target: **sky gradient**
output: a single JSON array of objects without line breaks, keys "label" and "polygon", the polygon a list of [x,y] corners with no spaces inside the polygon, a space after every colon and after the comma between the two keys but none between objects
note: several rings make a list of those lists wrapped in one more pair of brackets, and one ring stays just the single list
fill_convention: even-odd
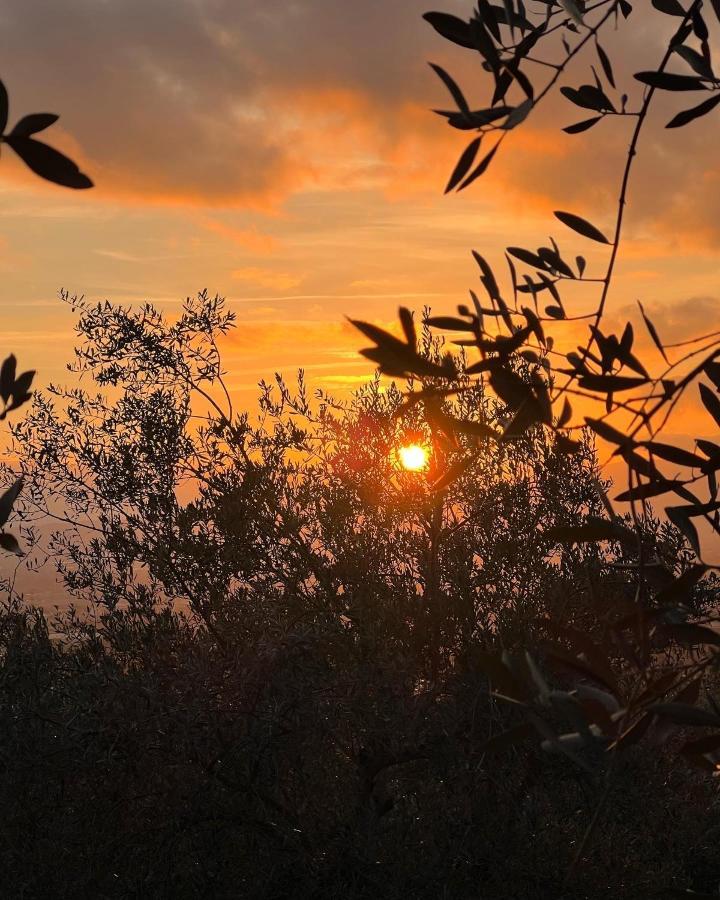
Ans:
[{"label": "sky gradient", "polygon": [[[420,19],[427,0],[342,4],[329,0],[281,0],[269,6],[252,0],[68,0],[7,3],[0,14],[3,71],[11,99],[11,122],[27,111],[49,110],[62,114],[47,140],[72,155],[97,184],[92,191],[75,193],[37,180],[7,151],[0,165],[0,256],[6,344],[25,366],[39,369],[39,384],[61,379],[73,345],[73,314],[56,299],[60,288],[97,300],[152,301],[173,314],[182,298],[204,288],[228,297],[241,326],[224,349],[231,387],[249,406],[259,379],[305,366],[311,384],[344,391],[371,371],[356,352],[364,340],[345,323],[345,315],[390,323],[399,304],[447,312],[464,299],[478,277],[469,250],[474,246],[499,264],[505,244],[538,245],[550,231],[572,252],[587,252],[599,268],[605,258],[551,220],[553,208],[572,210],[610,229],[628,122],[611,121],[584,135],[566,136],[558,128],[584,116],[562,98],[550,102],[515,132],[486,177],[462,195],[442,197],[442,189],[465,140],[429,111],[447,103],[443,88],[425,63],[428,59],[449,67],[479,100],[484,95],[483,74],[470,55],[445,43]],[[633,180],[627,229],[610,310],[620,319],[633,311],[637,298],[677,340],[715,322],[720,287],[718,256],[720,173],[716,151],[717,115],[673,134],[661,127],[678,104],[673,98],[654,109]],[[630,72],[659,57],[668,35],[643,28],[643,5],[638,2],[633,44],[622,34],[605,39],[620,81],[632,84]],[[592,52],[564,83],[587,81]],[[441,8],[467,16],[471,3],[447,0]],[[568,294],[578,312],[594,298]]]}]

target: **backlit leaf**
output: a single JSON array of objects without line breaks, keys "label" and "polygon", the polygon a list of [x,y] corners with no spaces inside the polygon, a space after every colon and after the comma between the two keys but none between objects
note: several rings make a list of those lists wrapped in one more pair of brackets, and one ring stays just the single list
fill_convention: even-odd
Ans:
[{"label": "backlit leaf", "polygon": [[578,383],[581,388],[595,392],[612,393],[634,389],[648,382],[648,378],[636,378],[617,375],[603,375],[588,373],[581,376]]},{"label": "backlit leaf", "polygon": [[648,317],[645,312],[642,303],[638,302],[638,303],[644,322],[653,341],[665,361],[669,364],[669,361],[666,355],[665,350],[653,323]]},{"label": "backlit leaf", "polygon": [[606,244],[610,243],[608,239],[596,227],[586,220],[578,216],[571,213],[560,211],[555,211],[554,215],[565,225],[583,236],[595,241]]},{"label": "backlit leaf", "polygon": [[604,117],[598,116],[589,119],[583,120],[577,123],[564,127],[562,130],[569,134],[575,134],[583,132],[590,129],[592,127]]},{"label": "backlit leaf", "polygon": [[76,164],[63,154],[40,141],[27,137],[21,137],[7,136],[4,140],[33,172],[43,178],[57,184],[75,189],[87,189],[92,187],[93,183],[85,174],[81,172]]},{"label": "backlit leaf", "polygon": [[17,137],[26,137],[30,135],[46,129],[56,122],[59,118],[56,114],[44,113],[33,114],[28,115],[19,120],[10,132],[10,136]]},{"label": "backlit leaf", "polygon": [[662,481],[660,482],[651,482],[635,486],[617,495],[614,499],[619,502],[628,502],[647,499],[667,493],[674,489],[674,481]]},{"label": "backlit leaf", "polygon": [[9,103],[8,94],[4,84],[0,79],[0,135],[4,134],[7,126],[9,110]]},{"label": "backlit leaf", "polygon": [[608,423],[602,420],[595,419],[591,417],[585,417],[586,424],[597,434],[604,439],[614,444],[621,445],[634,444],[633,440],[627,435],[621,432]]},{"label": "backlit leaf", "polygon": [[710,79],[714,78],[714,74],[706,58],[695,50],[687,45],[682,44],[674,47],[674,51],[685,60],[698,75]]},{"label": "backlit leaf", "polygon": [[16,364],[16,357],[11,353],[4,361],[0,370],[0,395],[6,404],[13,393],[13,387],[15,382]]},{"label": "backlit leaf", "polygon": [[696,76],[682,75],[664,72],[648,71],[636,73],[634,77],[642,83],[655,88],[671,91],[682,91],[701,90],[705,89],[705,84],[703,79]]},{"label": "backlit leaf", "polygon": [[18,478],[11,487],[6,490],[0,497],[0,527],[4,526],[8,519],[12,510],[13,505],[23,486],[23,478]]},{"label": "backlit leaf", "polygon": [[645,441],[642,445],[648,448],[652,454],[670,462],[683,466],[695,468],[699,468],[703,466],[705,462],[702,458],[691,452],[675,446],[655,441]]},{"label": "backlit leaf", "polygon": [[469,24],[456,16],[440,12],[428,12],[422,16],[441,36],[450,41],[463,47],[471,49],[475,49],[475,44],[472,34],[472,30]]},{"label": "backlit leaf", "polygon": [[678,113],[666,126],[668,128],[675,128],[682,127],[690,122],[707,114],[717,107],[720,102],[720,93],[715,95],[696,106],[690,109]]},{"label": "backlit leaf", "polygon": [[482,135],[472,141],[466,148],[460,158],[451,176],[445,189],[446,194],[453,190],[462,180],[466,175],[475,160],[482,141]]},{"label": "backlit leaf", "polygon": [[596,48],[600,62],[606,77],[611,86],[615,89],[615,81],[611,63],[607,55],[599,43],[596,43]]},{"label": "backlit leaf", "polygon": [[652,0],[652,5],[659,11],[671,16],[684,17],[685,15],[685,10],[677,0]]},{"label": "backlit leaf", "polygon": [[500,141],[498,142],[484,158],[480,162],[477,166],[460,186],[458,190],[463,190],[466,188],[478,178],[482,176],[487,169],[498,149]]},{"label": "backlit leaf", "polygon": [[441,67],[430,62],[431,67],[441,79],[453,98],[459,109],[464,113],[469,114],[470,112],[468,105],[460,88],[448,73]]},{"label": "backlit leaf", "polygon": [[707,410],[711,415],[717,424],[720,426],[720,399],[717,394],[704,384],[700,383],[699,387],[701,398],[704,405]]}]

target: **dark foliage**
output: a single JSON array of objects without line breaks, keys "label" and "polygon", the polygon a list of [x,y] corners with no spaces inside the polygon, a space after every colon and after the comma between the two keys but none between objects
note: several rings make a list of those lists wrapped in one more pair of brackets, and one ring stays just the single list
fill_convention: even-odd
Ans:
[{"label": "dark foliage", "polygon": [[[632,598],[633,550],[614,532],[608,544],[575,543],[554,551],[562,528],[598,528],[604,496],[587,433],[578,454],[561,454],[538,426],[499,446],[488,434],[503,427],[509,410],[476,387],[432,404],[432,430],[418,406],[374,381],[348,404],[306,396],[302,375],[294,392],[281,380],[263,387],[258,421],[234,413],[224,387],[217,340],[233,323],[222,302],[203,293],[171,324],[149,305],[136,311],[68,298],[80,312],[77,366],[101,391],[49,388],[14,430],[28,487],[17,510],[26,532],[61,508],[65,519],[47,544],[38,530],[34,554],[44,545],[80,606],[50,622],[14,601],[0,618],[0,789],[5,835],[0,858],[9,895],[76,897],[556,897],[597,803],[607,792],[603,745],[545,733],[545,745],[514,741],[530,735],[522,708],[501,701],[534,677],[552,684],[557,727],[577,721],[574,703],[593,724],[619,718],[611,691],[560,653],[563,641],[578,635],[602,641]],[[713,783],[646,745],[667,739],[659,721],[617,766],[609,797],[615,821],[584,861],[571,895],[640,897],[670,883],[710,888],[720,877],[710,835],[718,823]],[[642,526],[658,565],[686,569],[691,559],[678,530],[649,519]],[[419,474],[400,471],[393,451],[408,439],[431,447],[431,465]],[[712,584],[687,588],[686,605],[699,616],[714,600]],[[416,339],[430,366],[442,366],[442,347],[424,331]],[[544,677],[532,668],[542,644]],[[519,362],[516,377],[528,378],[528,365]]]},{"label": "dark foliage", "polygon": [[[488,737],[518,719],[500,711],[487,694],[483,677],[467,674],[448,679],[441,690],[417,689],[413,664],[403,657],[374,661],[340,627],[286,626],[249,642],[245,624],[227,652],[168,611],[138,630],[126,627],[127,653],[108,648],[88,626],[78,627],[74,641],[60,644],[49,639],[43,619],[26,611],[2,617],[0,715],[3,892],[9,897],[96,898],[157,897],[334,898],[557,898],[575,849],[604,790],[603,781],[531,747],[493,755],[485,749]],[[625,756],[608,800],[612,813],[567,897],[641,899],[670,883],[713,891],[720,877],[716,843],[719,818],[716,788],[704,777],[640,747]]]},{"label": "dark foliage", "polygon": [[74,189],[87,189],[92,187],[93,183],[88,176],[81,172],[76,164],[66,156],[33,136],[54,124],[58,119],[59,115],[48,113],[38,113],[27,115],[21,118],[10,131],[6,132],[9,113],[9,103],[8,94],[4,84],[0,80],[0,142],[7,144],[35,174],[48,181]]}]

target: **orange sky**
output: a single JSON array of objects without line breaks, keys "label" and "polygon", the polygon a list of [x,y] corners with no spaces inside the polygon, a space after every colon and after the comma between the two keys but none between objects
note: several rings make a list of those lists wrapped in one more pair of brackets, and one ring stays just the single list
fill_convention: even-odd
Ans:
[{"label": "orange sky", "polygon": [[[173,314],[181,298],[203,288],[226,295],[239,315],[240,329],[225,348],[231,386],[249,406],[259,378],[305,366],[310,382],[342,391],[370,370],[355,353],[364,343],[344,322],[344,315],[390,323],[399,304],[451,312],[477,278],[470,247],[498,261],[503,245],[544,243],[550,230],[572,252],[586,252],[599,271],[604,256],[552,221],[552,208],[571,209],[609,230],[627,122],[608,122],[583,135],[566,136],[558,128],[584,116],[561,98],[536,113],[511,138],[485,179],[463,194],[444,198],[441,191],[465,140],[428,111],[446,103],[444,90],[426,64],[428,59],[445,64],[481,99],[483,74],[466,53],[443,42],[421,19],[426,0],[348,4],[327,0],[281,0],[271,5],[251,0],[105,0],[30,1],[8,4],[1,14],[2,74],[11,96],[11,121],[27,111],[48,109],[62,114],[47,138],[73,155],[97,183],[92,191],[76,193],[35,180],[7,151],[0,164],[0,257],[6,345],[18,354],[22,366],[38,368],[40,383],[61,379],[73,345],[73,315],[55,299],[60,287],[87,297],[128,302],[149,299]],[[720,171],[716,151],[717,115],[674,133],[661,127],[678,104],[673,97],[652,114],[633,184],[627,233],[611,307],[620,319],[639,299],[676,338],[715,323],[720,284],[717,244]],[[616,73],[635,92],[629,72],[657,60],[665,35],[645,23],[666,21],[639,2],[630,39],[623,31],[604,40],[616,60]],[[445,0],[444,9],[468,15],[468,0]],[[565,82],[587,81],[590,57]]]},{"label": "orange sky", "polygon": [[[444,43],[421,19],[427,1],[247,0],[26,0],[4,4],[0,14],[0,73],[11,95],[11,123],[27,112],[46,110],[62,114],[46,139],[75,158],[96,183],[94,190],[75,193],[37,180],[7,151],[0,161],[0,262],[6,350],[17,353],[22,368],[37,368],[39,385],[64,380],[73,345],[73,314],[56,299],[60,288],[98,300],[156,303],[172,317],[184,297],[204,288],[228,297],[241,325],[225,346],[225,359],[238,406],[252,407],[259,379],[305,367],[310,385],[344,392],[366,378],[371,369],[356,351],[367,343],[346,324],[346,315],[391,324],[399,304],[451,313],[478,279],[470,248],[478,249],[500,269],[505,245],[539,246],[551,232],[570,254],[587,254],[591,275],[603,274],[606,250],[574,236],[552,218],[552,209],[571,210],[611,232],[620,170],[630,122],[610,121],[583,135],[565,136],[560,127],[587,117],[560,97],[547,103],[511,135],[486,176],[463,194],[443,197],[443,186],[466,141],[429,110],[447,105],[445,90],[425,63],[429,59],[450,69],[479,104],[487,92],[473,56]],[[640,335],[636,301],[641,299],[666,341],[679,340],[720,326],[718,113],[672,133],[662,127],[685,99],[661,97],[649,118],[631,188],[626,230],[608,315],[618,328],[631,316]],[[639,94],[631,72],[655,65],[675,24],[638,0],[630,25],[603,40],[633,106]],[[670,425],[670,434],[716,436],[694,402]],[[591,79],[592,50],[563,82],[576,86]],[[586,312],[595,295],[585,287],[565,299],[574,312]],[[467,17],[471,0],[443,0],[442,9]]]}]

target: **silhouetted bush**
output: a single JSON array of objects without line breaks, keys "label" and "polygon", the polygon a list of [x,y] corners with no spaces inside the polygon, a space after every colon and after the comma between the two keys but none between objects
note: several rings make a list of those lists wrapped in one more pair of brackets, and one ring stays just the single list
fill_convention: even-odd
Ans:
[{"label": "silhouetted bush", "polygon": [[[430,442],[430,430],[415,406],[403,410],[402,393],[373,382],[344,404],[283,383],[263,386],[257,422],[229,408],[217,342],[233,323],[220,299],[201,294],[174,324],[148,306],[138,311],[71,300],[80,310],[77,364],[98,386],[38,393],[25,420],[13,426],[27,489],[16,511],[26,527],[52,509],[65,511],[53,537],[37,531],[79,606],[52,621],[14,601],[0,619],[0,791],[5,835],[0,856],[8,896],[99,897],[555,897],[606,783],[601,749],[580,751],[572,764],[530,743],[503,752],[493,737],[524,726],[522,715],[493,697],[484,669],[494,650],[504,647],[508,664],[526,673],[523,651],[550,637],[549,621],[601,636],[603,627],[583,598],[588,591],[611,612],[629,602],[623,545],[569,547],[559,556],[543,533],[564,523],[591,520],[602,512],[591,440],[578,455],[557,454],[541,429],[530,429],[501,455],[484,449],[482,430],[434,442],[427,472],[399,470],[395,450],[406,441]],[[611,823],[576,878],[572,897],[638,896],[676,881],[709,888],[720,878],[711,836],[718,821],[714,784],[641,745],[622,759],[611,788]],[[492,428],[503,409],[476,389],[436,405],[435,419],[464,416]],[[673,566],[689,555],[676,528],[646,522],[658,558]],[[487,461],[451,480],[440,495],[432,488],[438,472],[461,462],[470,445]],[[555,685],[592,692],[588,679],[557,670]],[[707,586],[692,596],[699,612],[713,599]],[[426,336],[427,359],[437,360],[443,349]]]}]

